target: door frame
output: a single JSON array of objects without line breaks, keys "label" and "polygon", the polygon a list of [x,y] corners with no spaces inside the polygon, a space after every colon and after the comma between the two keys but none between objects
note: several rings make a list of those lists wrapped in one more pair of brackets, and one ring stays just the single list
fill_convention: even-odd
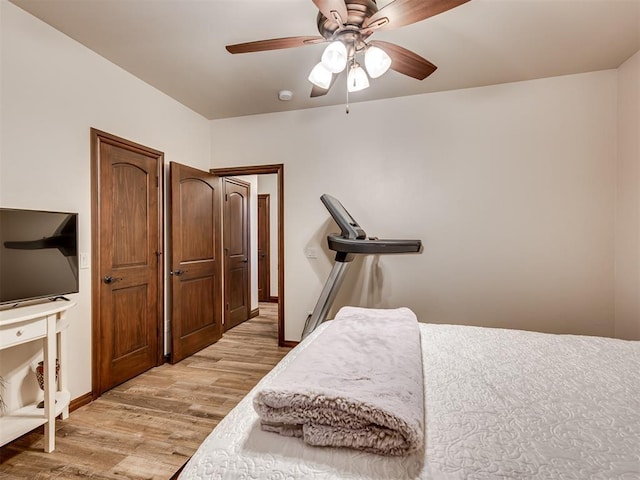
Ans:
[{"label": "door frame", "polygon": [[285,327],[284,304],[285,295],[284,266],[284,164],[267,164],[262,165],[215,168],[209,169],[210,173],[217,175],[221,177],[230,176],[271,174],[277,174],[278,210],[278,307],[278,345],[282,347],[294,347],[298,342],[284,340]]},{"label": "door frame", "polygon": [[90,128],[91,142],[91,287],[92,329],[92,399],[96,399],[103,393],[99,363],[101,353],[100,340],[102,336],[100,321],[101,302],[100,295],[101,280],[99,276],[101,261],[101,242],[99,225],[103,222],[100,216],[100,195],[101,191],[100,176],[101,161],[100,146],[104,143],[126,148],[133,151],[137,151],[144,155],[156,158],[156,170],[159,187],[157,191],[158,199],[158,242],[159,250],[156,254],[159,256],[157,272],[158,291],[157,306],[157,341],[156,366],[164,363],[164,265],[163,254],[165,246],[164,239],[164,153],[94,128]]}]

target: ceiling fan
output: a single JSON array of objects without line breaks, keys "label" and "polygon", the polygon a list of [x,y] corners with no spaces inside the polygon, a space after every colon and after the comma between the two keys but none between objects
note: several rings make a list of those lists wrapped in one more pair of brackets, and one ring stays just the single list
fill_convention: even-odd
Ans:
[{"label": "ceiling fan", "polygon": [[[348,65],[347,84],[347,92],[354,92],[369,87],[369,77],[376,78],[385,73],[389,68],[402,74],[421,80],[433,73],[437,67],[417,54],[400,46],[384,41],[369,40],[370,36],[378,30],[396,28],[415,23],[463,4],[470,0],[393,0],[379,10],[375,0],[312,0],[319,10],[317,21],[318,30],[321,36],[297,36],[249,42],[225,46],[230,53],[235,54],[291,48],[313,44],[331,42],[324,51],[321,62],[316,65],[309,76],[309,80],[313,83],[311,98],[327,94],[338,76]],[[356,55],[364,54],[365,71],[356,60]]]}]

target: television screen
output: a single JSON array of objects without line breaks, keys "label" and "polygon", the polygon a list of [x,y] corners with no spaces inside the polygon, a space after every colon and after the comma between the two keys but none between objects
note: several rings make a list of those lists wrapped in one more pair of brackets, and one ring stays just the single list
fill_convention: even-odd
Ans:
[{"label": "television screen", "polygon": [[40,298],[54,297],[78,292],[77,214],[73,213],[10,209],[1,208],[0,213],[0,304],[5,304]]}]

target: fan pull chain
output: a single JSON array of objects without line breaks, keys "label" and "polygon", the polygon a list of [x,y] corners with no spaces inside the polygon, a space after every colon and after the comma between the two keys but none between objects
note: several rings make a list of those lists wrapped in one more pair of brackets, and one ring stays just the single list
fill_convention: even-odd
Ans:
[{"label": "fan pull chain", "polygon": [[349,91],[347,87],[346,92],[346,114],[349,114]]}]

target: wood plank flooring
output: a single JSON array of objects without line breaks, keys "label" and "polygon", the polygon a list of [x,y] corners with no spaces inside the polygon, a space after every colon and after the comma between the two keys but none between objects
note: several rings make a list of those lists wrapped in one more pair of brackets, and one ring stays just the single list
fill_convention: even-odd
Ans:
[{"label": "wood plank flooring", "polygon": [[0,449],[0,479],[87,479],[105,480],[170,479],[183,465],[215,426],[290,349],[277,347],[277,304],[260,303],[260,315],[226,332],[220,341],[175,365],[166,364],[149,371],[107,392],[97,400],[71,413],[69,419],[56,422],[56,450],[49,454],[43,452],[43,427],[35,430]]}]

